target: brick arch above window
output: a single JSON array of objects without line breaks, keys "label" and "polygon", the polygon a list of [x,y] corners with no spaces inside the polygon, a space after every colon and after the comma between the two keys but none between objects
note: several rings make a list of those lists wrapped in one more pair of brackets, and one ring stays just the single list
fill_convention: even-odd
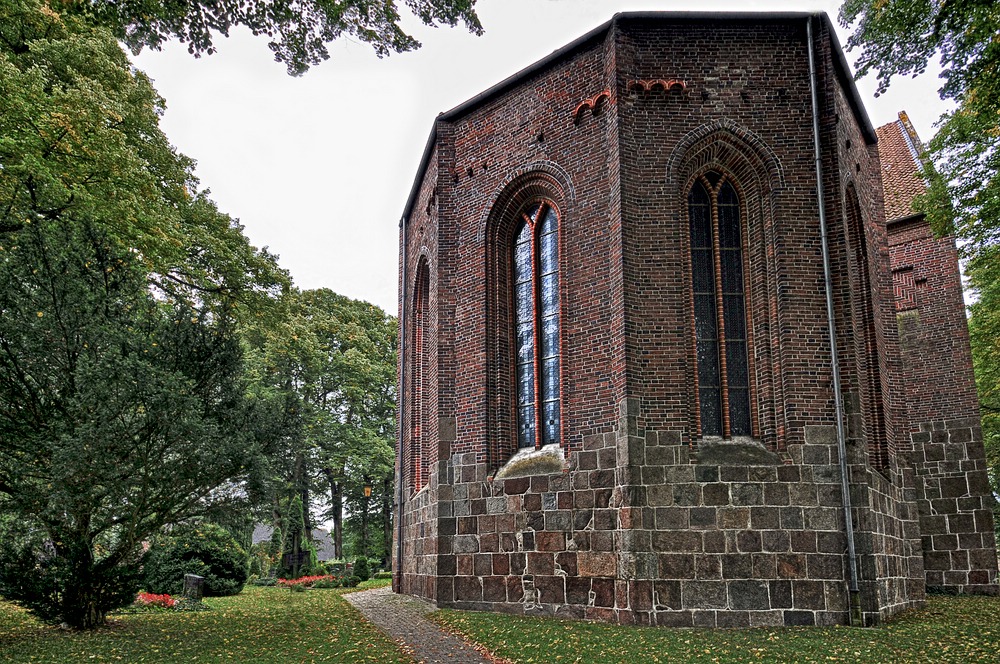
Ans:
[{"label": "brick arch above window", "polygon": [[725,165],[745,187],[752,181],[756,182],[762,191],[769,192],[784,188],[784,172],[778,157],[766,142],[751,130],[728,119],[721,119],[703,125],[691,131],[679,140],[667,160],[666,179],[668,185],[684,186],[690,183],[696,173],[706,170],[713,164]]},{"label": "brick arch above window", "polygon": [[498,188],[491,205],[483,211],[477,235],[477,241],[481,243],[494,240],[499,233],[514,232],[505,226],[504,221],[512,219],[520,208],[530,200],[546,198],[556,203],[561,210],[571,209],[575,202],[575,191],[568,173],[553,161],[538,161],[513,170]]}]

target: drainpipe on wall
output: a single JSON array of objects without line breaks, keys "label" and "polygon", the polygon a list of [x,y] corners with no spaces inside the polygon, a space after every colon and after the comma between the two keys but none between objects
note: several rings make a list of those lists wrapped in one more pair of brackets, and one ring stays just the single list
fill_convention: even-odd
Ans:
[{"label": "drainpipe on wall", "polygon": [[806,18],[811,99],[812,103],[814,150],[822,252],[829,340],[831,355],[837,440],[840,466],[844,516],[848,550],[850,625],[863,626],[863,619],[861,609],[849,478],[847,460],[846,437],[842,407],[842,389],[836,342],[833,294],[823,182],[816,67],[814,51],[813,16]]},{"label": "drainpipe on wall", "polygon": [[398,350],[400,367],[399,372],[400,380],[398,394],[398,418],[397,434],[399,462],[399,474],[397,480],[397,520],[396,557],[394,591],[402,594],[403,560],[404,502],[405,467],[404,436],[405,369],[405,334],[407,279],[407,220],[404,216],[400,221],[401,237],[401,271],[400,298]]}]

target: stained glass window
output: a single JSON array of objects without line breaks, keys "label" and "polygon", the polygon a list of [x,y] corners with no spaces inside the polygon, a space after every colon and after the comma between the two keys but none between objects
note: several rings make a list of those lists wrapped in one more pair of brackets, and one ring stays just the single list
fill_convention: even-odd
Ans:
[{"label": "stained glass window", "polygon": [[710,171],[694,183],[688,197],[689,223],[690,227],[695,339],[701,435],[725,437],[751,435],[751,417],[747,336],[740,199],[735,188],[721,173]]},{"label": "stained glass window", "polygon": [[560,320],[558,216],[554,208],[547,203],[535,203],[524,212],[515,233],[513,259],[515,347],[518,446],[523,448],[559,442],[561,434],[560,389]]}]

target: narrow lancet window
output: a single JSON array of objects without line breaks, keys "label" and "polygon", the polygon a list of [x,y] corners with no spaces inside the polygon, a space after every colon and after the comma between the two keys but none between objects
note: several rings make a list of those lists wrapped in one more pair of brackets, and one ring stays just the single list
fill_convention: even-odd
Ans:
[{"label": "narrow lancet window", "polygon": [[741,205],[735,186],[719,173],[709,172],[695,182],[688,196],[698,389],[699,416],[702,436],[725,437],[752,435],[747,338],[745,285],[743,265]]},{"label": "narrow lancet window", "polygon": [[516,359],[516,382],[518,434],[518,448],[531,447],[559,442],[561,436],[560,389],[560,325],[558,215],[551,205],[543,202],[532,205],[523,213],[514,237],[513,267]]}]

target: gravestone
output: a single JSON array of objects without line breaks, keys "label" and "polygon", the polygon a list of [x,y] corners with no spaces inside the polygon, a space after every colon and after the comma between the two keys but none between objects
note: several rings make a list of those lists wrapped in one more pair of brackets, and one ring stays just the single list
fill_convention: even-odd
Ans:
[{"label": "gravestone", "polygon": [[201,601],[203,596],[204,582],[204,577],[193,574],[184,574],[184,580],[183,595],[185,598],[197,601]]}]

